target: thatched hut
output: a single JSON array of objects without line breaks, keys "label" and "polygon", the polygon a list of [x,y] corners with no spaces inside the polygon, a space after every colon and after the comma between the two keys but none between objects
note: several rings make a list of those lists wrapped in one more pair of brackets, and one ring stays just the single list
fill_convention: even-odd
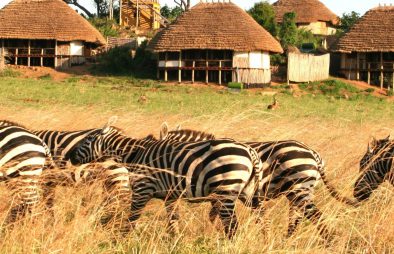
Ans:
[{"label": "thatched hut", "polygon": [[271,81],[270,61],[269,52],[282,53],[283,51],[278,41],[273,37],[243,10],[234,4],[229,2],[204,3],[200,2],[181,16],[178,20],[158,34],[147,47],[158,54],[158,76],[166,81],[170,79],[176,79],[180,82],[183,80],[213,82],[221,84],[233,81],[256,85],[267,84]]},{"label": "thatched hut", "polygon": [[93,49],[100,45],[105,44],[105,40],[98,30],[97,30],[86,20],[61,0],[14,0],[0,10],[0,46],[5,52],[11,64],[33,66],[68,67],[75,64],[81,64],[85,62],[86,57],[90,56]]},{"label": "thatched hut", "polygon": [[336,29],[335,27],[339,22],[339,17],[328,8],[322,3],[318,0],[279,0],[273,4],[275,14],[275,18],[278,23],[283,23],[283,16],[287,13],[292,12],[296,13],[296,24],[298,28],[302,28],[311,31],[315,35],[321,36],[324,38],[323,42],[323,46],[327,49],[327,41],[325,38],[336,33]]},{"label": "thatched hut", "polygon": [[380,85],[382,89],[385,86],[394,86],[394,80],[393,76],[394,70],[394,6],[381,6],[370,10],[354,25],[350,31],[341,38],[338,44],[338,51],[341,52],[341,73],[349,79],[363,80],[371,84]]}]

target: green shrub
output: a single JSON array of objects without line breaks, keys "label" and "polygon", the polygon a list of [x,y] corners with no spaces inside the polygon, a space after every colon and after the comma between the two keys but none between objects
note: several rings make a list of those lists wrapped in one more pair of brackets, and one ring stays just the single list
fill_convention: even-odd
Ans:
[{"label": "green shrub", "polygon": [[239,82],[229,82],[228,84],[228,88],[239,89],[243,89],[243,84]]},{"label": "green shrub", "polygon": [[364,90],[364,91],[368,93],[372,93],[376,90],[373,88],[368,88]]},{"label": "green shrub", "polygon": [[106,18],[99,18],[95,17],[90,19],[89,20],[89,21],[93,26],[97,28],[104,37],[119,37],[120,35],[119,31],[116,29],[118,26],[115,20],[110,20]]},{"label": "green shrub", "polygon": [[394,91],[391,89],[387,91],[387,96],[391,96],[390,97],[394,96]]}]

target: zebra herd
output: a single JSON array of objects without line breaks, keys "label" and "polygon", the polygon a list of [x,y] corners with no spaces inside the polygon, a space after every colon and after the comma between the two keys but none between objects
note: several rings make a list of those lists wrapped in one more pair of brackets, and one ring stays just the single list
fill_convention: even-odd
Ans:
[{"label": "zebra herd", "polygon": [[[360,163],[360,175],[354,186],[354,200],[341,196],[330,183],[325,175],[324,161],[316,151],[299,141],[289,140],[262,142],[241,142],[228,138],[217,138],[212,134],[191,130],[177,129],[169,132],[167,124],[162,125],[159,140],[152,135],[139,139],[126,136],[121,129],[112,126],[115,119],[111,119],[103,128],[73,131],[30,130],[18,124],[8,121],[0,121],[0,176],[11,188],[13,195],[19,199],[11,210],[6,223],[11,223],[28,212],[34,216],[36,205],[43,199],[48,209],[52,208],[54,200],[54,186],[68,184],[98,172],[104,174],[107,197],[102,205],[107,211],[100,221],[105,225],[110,221],[115,221],[117,215],[129,217],[118,225],[118,229],[124,236],[133,228],[147,203],[153,198],[161,199],[165,202],[170,232],[177,234],[179,214],[175,201],[181,198],[190,202],[210,202],[212,206],[208,217],[212,221],[219,217],[229,238],[233,237],[237,230],[238,223],[235,211],[235,201],[239,200],[258,214],[259,222],[264,213],[263,202],[282,196],[286,197],[290,204],[288,236],[292,235],[303,218],[307,218],[317,226],[324,237],[329,233],[322,220],[321,213],[314,202],[314,189],[320,178],[334,198],[348,205],[358,206],[361,201],[368,199],[371,194],[382,182],[388,180],[394,186],[394,171],[393,167],[394,143],[389,137],[381,140],[373,140]],[[74,165],[84,164],[73,171],[68,170],[70,162]]]}]

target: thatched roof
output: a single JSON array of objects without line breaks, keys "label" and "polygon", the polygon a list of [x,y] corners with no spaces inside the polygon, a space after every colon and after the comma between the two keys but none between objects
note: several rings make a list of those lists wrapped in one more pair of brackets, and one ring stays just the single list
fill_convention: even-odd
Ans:
[{"label": "thatched roof", "polygon": [[351,30],[340,39],[337,49],[342,52],[394,52],[394,6],[382,6],[384,7],[379,7],[369,10],[351,29]]},{"label": "thatched roof", "polygon": [[14,0],[0,10],[0,38],[15,39],[43,39],[63,41],[70,41],[79,40],[99,44],[105,44],[105,40],[98,30],[93,27],[89,22],[82,17],[74,10],[61,0]]},{"label": "thatched roof", "polygon": [[231,50],[236,51],[267,51],[271,52],[282,53],[283,51],[278,41],[243,10],[234,4],[228,2],[224,3],[199,3],[186,12],[167,28],[157,34],[148,47],[155,52],[178,51],[189,49]]},{"label": "thatched roof", "polygon": [[277,22],[280,23],[283,21],[283,17],[285,13],[292,12],[296,12],[296,23],[310,23],[320,21],[329,22],[333,24],[333,25],[338,24],[339,20],[338,16],[335,14],[322,3],[318,0],[278,0],[277,2],[273,3],[273,5],[275,12],[275,17]]}]

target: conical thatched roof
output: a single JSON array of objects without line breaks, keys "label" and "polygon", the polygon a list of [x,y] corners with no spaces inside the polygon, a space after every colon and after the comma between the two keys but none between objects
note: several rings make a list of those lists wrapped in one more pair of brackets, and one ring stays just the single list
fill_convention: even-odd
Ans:
[{"label": "conical thatched roof", "polygon": [[273,4],[276,20],[279,24],[283,21],[283,17],[285,13],[292,12],[296,12],[296,23],[310,23],[319,21],[330,22],[335,25],[339,22],[338,16],[335,14],[322,3],[317,0],[279,0]]},{"label": "conical thatched roof", "polygon": [[347,52],[394,52],[394,6],[385,6],[383,7],[378,7],[370,10],[354,25],[350,31],[341,38],[338,44],[338,51]]},{"label": "conical thatched roof", "polygon": [[98,30],[97,30],[86,20],[82,17],[74,10],[61,0],[14,0],[0,10],[0,38],[17,39],[46,39],[51,40],[55,39],[59,41],[69,41],[78,40],[100,44],[105,44],[105,40]]},{"label": "conical thatched roof", "polygon": [[199,3],[179,17],[178,20],[158,34],[150,43],[149,48],[155,52],[176,51],[191,49],[232,50],[235,51],[266,51],[282,53],[283,51],[278,41],[274,38],[252,18],[243,10],[234,4],[226,2],[227,3]]}]

